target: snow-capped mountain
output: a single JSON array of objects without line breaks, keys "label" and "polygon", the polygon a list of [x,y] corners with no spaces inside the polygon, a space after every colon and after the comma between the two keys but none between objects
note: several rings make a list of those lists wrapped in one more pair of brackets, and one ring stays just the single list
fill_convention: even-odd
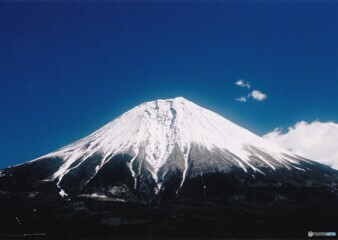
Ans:
[{"label": "snow-capped mountain", "polygon": [[[186,182],[213,173],[224,174],[237,173],[253,180],[262,176],[269,177],[281,174],[285,176],[303,176],[314,171],[325,172],[329,180],[333,170],[324,166],[296,155],[258,136],[215,113],[199,106],[181,97],[172,99],[158,100],[144,103],[132,109],[88,136],[78,141],[56,151],[24,164],[5,169],[0,174],[0,188],[13,185],[25,189],[32,189],[43,186],[54,186],[56,191],[63,197],[74,195],[112,197],[122,200],[128,199],[136,194],[149,195],[157,195],[169,190],[179,195]],[[201,182],[203,189],[208,187]]]},{"label": "snow-capped mountain", "polygon": [[51,153],[26,163],[0,170],[0,234],[26,237],[28,233],[45,233],[48,237],[63,238],[121,238],[136,239],[227,238],[278,237],[287,239],[294,238],[303,238],[308,231],[314,229],[336,229],[338,214],[338,171],[296,155],[269,142],[213,112],[205,109],[183,98],[179,97],[174,99],[151,101],[137,106],[83,139]]}]

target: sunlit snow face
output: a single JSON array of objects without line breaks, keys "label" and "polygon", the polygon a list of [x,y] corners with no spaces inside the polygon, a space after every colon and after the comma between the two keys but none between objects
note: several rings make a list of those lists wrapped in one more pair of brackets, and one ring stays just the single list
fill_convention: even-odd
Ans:
[{"label": "sunlit snow face", "polygon": [[[181,97],[173,99],[152,101],[142,104],[132,109],[92,134],[47,156],[61,156],[65,161],[61,168],[54,174],[54,178],[60,179],[71,170],[71,166],[76,160],[80,158],[84,161],[97,152],[102,155],[102,161],[95,169],[96,172],[113,156],[120,153],[127,152],[134,155],[132,161],[134,161],[140,150],[141,146],[145,148],[145,161],[151,166],[150,170],[156,182],[157,180],[157,174],[160,168],[164,165],[171,154],[175,146],[178,146],[186,161],[188,161],[189,152],[192,144],[197,144],[210,151],[217,149],[229,152],[245,163],[237,162],[246,172],[247,167],[257,170],[257,168],[250,163],[250,156],[253,154],[248,150],[248,146],[253,146],[258,149],[269,152],[270,155],[280,162],[287,161],[294,162],[294,160],[286,158],[285,154],[293,156],[291,153],[261,138],[231,122],[217,114],[201,107]],[[269,164],[269,160],[265,160],[263,156],[256,156],[261,157],[264,162]],[[130,166],[134,177],[136,173],[132,169],[132,162]],[[80,163],[72,168],[77,167]]]}]

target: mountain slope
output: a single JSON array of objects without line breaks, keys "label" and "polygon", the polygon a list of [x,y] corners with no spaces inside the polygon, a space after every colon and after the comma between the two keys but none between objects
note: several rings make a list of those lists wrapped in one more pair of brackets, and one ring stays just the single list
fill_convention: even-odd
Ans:
[{"label": "mountain slope", "polygon": [[338,215],[338,171],[293,154],[261,138],[218,115],[182,98],[175,98],[144,103],[132,109],[87,137],[56,151],[26,163],[0,170],[0,237],[29,237],[29,233],[44,233],[43,237],[58,238],[80,238],[175,239],[278,238],[293,239],[306,237],[309,230],[329,231],[337,229]]},{"label": "mountain slope", "polygon": [[57,186],[59,194],[64,197],[68,195],[88,194],[119,195],[126,192],[140,192],[146,195],[150,193],[153,195],[165,190],[170,184],[175,183],[171,190],[178,194],[188,178],[192,179],[206,174],[236,172],[247,175],[254,180],[258,176],[272,175],[277,176],[281,172],[288,174],[295,175],[318,170],[330,173],[328,179],[333,171],[309,160],[300,157],[267,141],[217,114],[201,107],[181,97],[173,99],[160,100],[144,103],[132,109],[88,136],[61,149],[19,166],[2,170],[0,181],[0,187],[9,188],[14,182],[17,187],[32,189],[47,185]]}]

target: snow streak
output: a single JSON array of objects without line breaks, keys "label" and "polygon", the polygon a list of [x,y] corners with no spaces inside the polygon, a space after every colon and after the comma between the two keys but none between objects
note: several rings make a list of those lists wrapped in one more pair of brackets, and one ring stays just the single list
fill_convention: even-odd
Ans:
[{"label": "snow streak", "polygon": [[[167,162],[176,147],[180,149],[184,162],[184,166],[180,188],[182,187],[187,176],[189,164],[189,155],[193,145],[200,146],[209,151],[218,150],[231,153],[235,157],[234,162],[246,172],[250,169],[262,173],[250,158],[254,155],[247,146],[252,146],[267,154],[281,164],[288,168],[290,164],[298,164],[295,160],[297,156],[284,149],[277,146],[241,127],[231,122],[217,114],[201,107],[181,97],[172,99],[152,101],[144,103],[132,109],[88,136],[59,150],[44,156],[34,161],[48,157],[60,157],[65,160],[62,165],[52,178],[58,180],[57,184],[63,196],[67,194],[60,188],[60,183],[65,175],[82,164],[95,154],[102,157],[101,163],[95,168],[95,173],[88,179],[87,184],[107,162],[119,153],[131,154],[132,158],[128,165],[132,176],[135,181],[134,187],[137,187],[137,178],[141,173],[141,164],[145,164],[157,184],[158,192],[161,188],[163,179],[159,175],[160,170]],[[256,155],[258,159],[275,170],[275,166],[270,159],[262,155]],[[137,170],[132,169],[136,160],[140,161]],[[142,150],[142,159],[137,158]]]}]

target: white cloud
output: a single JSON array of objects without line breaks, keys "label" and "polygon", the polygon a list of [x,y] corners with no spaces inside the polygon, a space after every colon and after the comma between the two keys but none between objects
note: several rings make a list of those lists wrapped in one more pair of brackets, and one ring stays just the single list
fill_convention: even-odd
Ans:
[{"label": "white cloud", "polygon": [[247,102],[247,101],[246,97],[238,97],[240,98],[235,98],[236,101],[241,102]]},{"label": "white cloud", "polygon": [[[258,101],[262,101],[266,99],[267,97],[267,95],[263,93],[258,90],[253,90],[252,92],[247,95],[247,97],[241,97],[235,98],[236,101],[241,102],[246,102],[251,98]],[[240,79],[235,82],[235,83],[237,86],[249,89],[251,88],[251,86],[249,82],[245,82],[241,79]]]},{"label": "white cloud", "polygon": [[251,86],[249,82],[246,82],[246,83],[242,80],[240,79],[235,82],[236,85],[241,87],[245,87],[249,89]]},{"label": "white cloud", "polygon": [[266,99],[267,97],[267,95],[263,93],[258,90],[254,90],[248,95],[250,96],[254,99],[258,101],[262,101]]},{"label": "white cloud", "polygon": [[323,122],[315,121],[311,123],[308,123],[304,121],[297,122],[294,127],[289,127],[287,133],[282,133],[280,129],[278,128],[271,132],[263,136],[265,138],[299,155],[332,167],[338,170],[338,124],[333,122]]}]

